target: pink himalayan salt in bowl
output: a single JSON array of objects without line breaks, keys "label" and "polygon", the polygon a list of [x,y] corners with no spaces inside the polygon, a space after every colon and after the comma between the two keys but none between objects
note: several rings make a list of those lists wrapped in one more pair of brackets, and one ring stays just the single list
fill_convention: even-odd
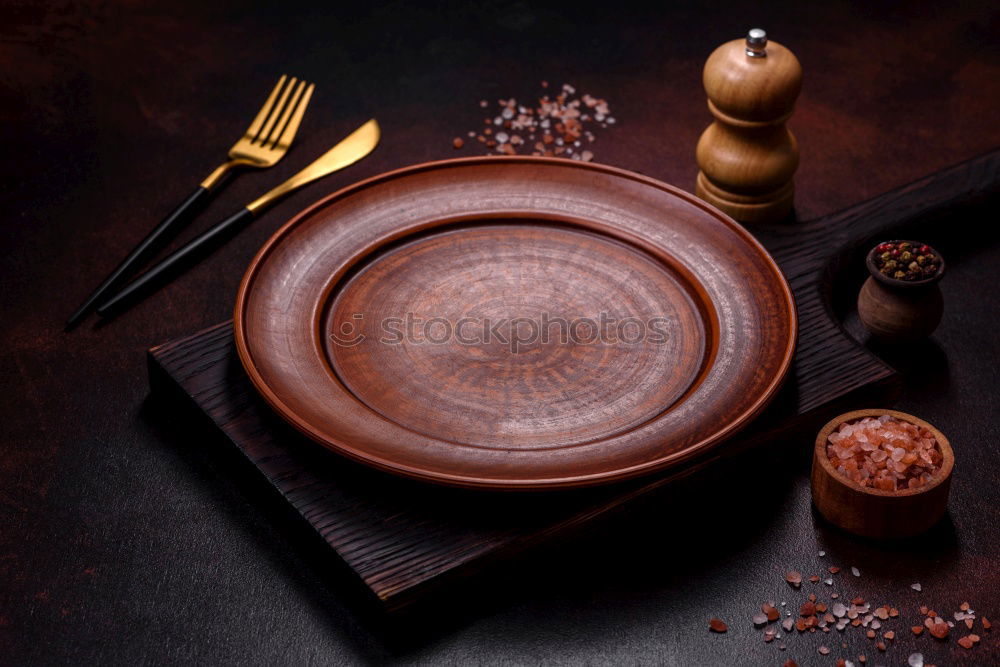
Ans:
[{"label": "pink himalayan salt in bowl", "polygon": [[[849,532],[875,539],[901,539],[920,534],[937,524],[946,513],[951,482],[955,464],[955,455],[946,436],[931,424],[913,415],[889,409],[878,408],[852,411],[835,417],[821,428],[814,441],[811,477],[811,495],[816,508],[823,518]],[[916,434],[919,448],[920,440],[934,440],[934,446],[928,453],[931,465],[917,453],[917,459],[898,472],[911,450],[902,446],[901,438],[889,438],[888,420],[879,420],[884,416],[893,417],[912,440]],[[889,441],[876,444],[867,432],[874,425],[868,418],[879,422],[879,436]],[[867,470],[869,483],[863,484],[844,472],[856,466],[860,479]],[[920,486],[909,486],[908,475],[924,481]],[[881,475],[885,489],[873,486],[883,468],[887,471]],[[877,448],[887,453],[884,461],[868,461],[872,457],[882,459],[881,454],[874,454]],[[869,443],[858,443],[862,433]],[[895,454],[895,449],[903,449],[903,455]],[[831,455],[831,445],[837,445]],[[893,462],[892,454],[899,458]],[[886,444],[893,448],[886,451]],[[857,451],[851,446],[857,443]]]},{"label": "pink himalayan salt in bowl", "polygon": [[887,414],[876,417],[871,416],[841,424],[828,435],[826,450],[831,466],[840,474],[862,486],[892,492],[904,489],[918,489],[928,483],[941,466],[943,457],[934,434],[927,429]]}]

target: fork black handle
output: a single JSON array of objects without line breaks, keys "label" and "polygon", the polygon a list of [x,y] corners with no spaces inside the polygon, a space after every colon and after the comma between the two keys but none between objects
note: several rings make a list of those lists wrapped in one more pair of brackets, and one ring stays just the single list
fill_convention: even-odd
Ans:
[{"label": "fork black handle", "polygon": [[209,200],[210,190],[201,185],[147,235],[105,279],[67,321],[65,330],[68,331],[75,327],[101,300],[106,298],[114,288],[119,286],[123,281],[134,273],[138,266],[169,241],[194,215]]},{"label": "fork black handle", "polygon": [[118,293],[97,308],[97,314],[102,317],[107,317],[118,313],[149,290],[160,286],[177,275],[179,271],[188,268],[220,246],[254,218],[254,214],[249,208],[242,208],[238,212],[199,235],[178,249],[134,280]]}]

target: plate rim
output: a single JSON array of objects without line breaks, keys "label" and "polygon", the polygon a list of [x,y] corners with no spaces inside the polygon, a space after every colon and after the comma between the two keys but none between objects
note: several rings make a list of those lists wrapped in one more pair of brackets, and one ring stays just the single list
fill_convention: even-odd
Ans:
[{"label": "plate rim", "polygon": [[[396,475],[447,486],[500,491],[566,489],[608,484],[640,476],[677,465],[697,455],[713,449],[744,428],[769,405],[786,380],[793,361],[798,335],[798,314],[794,295],[782,271],[766,248],[744,227],[724,213],[690,193],[660,180],[619,167],[568,159],[530,156],[475,156],[422,162],[373,175],[345,186],[317,200],[294,215],[274,232],[255,253],[240,282],[233,313],[235,346],[242,366],[258,393],[283,420],[318,444],[350,459]],[[680,450],[659,458],[612,471],[554,478],[505,480],[449,473],[433,472],[384,459],[332,438],[301,418],[282,401],[268,385],[255,366],[247,338],[244,320],[248,299],[258,269],[284,237],[302,221],[331,203],[398,177],[446,168],[482,164],[541,164],[600,172],[640,183],[667,192],[704,211],[732,230],[757,252],[777,279],[789,313],[786,344],[779,369],[757,399],[724,427]]]}]

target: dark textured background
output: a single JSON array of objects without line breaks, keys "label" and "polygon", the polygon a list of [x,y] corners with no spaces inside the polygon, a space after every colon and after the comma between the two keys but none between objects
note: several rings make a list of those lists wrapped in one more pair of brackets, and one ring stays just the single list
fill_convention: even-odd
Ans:
[{"label": "dark textured background", "polygon": [[[204,423],[147,398],[144,349],[227,318],[242,270],[257,247],[296,210],[355,179],[419,161],[473,153],[450,148],[451,138],[482,123],[478,99],[537,96],[540,78],[608,98],[619,124],[598,134],[596,160],[639,171],[689,189],[695,174],[693,147],[708,118],[700,83],[701,64],[715,46],[757,24],[798,54],[805,72],[805,86],[791,125],[803,147],[796,206],[802,219],[826,214],[1000,145],[998,14],[987,5],[922,4],[675,3],[654,12],[610,5],[507,3],[274,3],[4,3],[0,10],[0,333],[0,434],[0,662],[415,662],[779,664],[789,655],[808,665],[875,651],[857,632],[845,636],[850,650],[817,635],[790,638],[783,654],[750,629],[748,617],[766,599],[798,600],[780,580],[785,569],[819,570],[818,548],[826,548],[828,561],[863,571],[841,591],[897,605],[910,618],[921,601],[948,613],[964,600],[1000,620],[1000,498],[997,453],[1000,247],[940,236],[954,251],[943,285],[947,314],[932,343],[898,360],[910,383],[898,407],[930,420],[950,436],[958,459],[949,519],[928,536],[904,544],[882,545],[845,536],[814,519],[808,500],[806,441],[776,448],[744,477],[710,475],[628,516],[535,554],[400,622],[387,623],[368,610],[326,550]],[[297,170],[372,114],[384,127],[383,143],[369,159],[286,200],[212,258],[114,322],[63,335],[61,323],[120,257],[222,158],[281,71],[314,79],[318,88],[292,153],[275,169],[245,175],[228,187],[186,235],[190,235]],[[973,652],[905,636],[879,662],[901,665],[915,646],[938,664],[996,662],[1000,635],[991,634]],[[710,637],[704,626],[712,614],[732,622],[730,634]],[[825,659],[814,651],[824,641],[835,648]]]}]

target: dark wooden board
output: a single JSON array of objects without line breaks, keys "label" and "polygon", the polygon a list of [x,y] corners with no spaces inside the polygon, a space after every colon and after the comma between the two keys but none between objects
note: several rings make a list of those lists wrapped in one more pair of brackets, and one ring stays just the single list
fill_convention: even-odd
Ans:
[{"label": "dark wooden board", "polygon": [[669,474],[591,490],[516,495],[443,488],[389,476],[341,458],[304,439],[274,415],[253,390],[234,352],[231,323],[219,324],[195,335],[150,349],[149,358],[150,379],[155,389],[182,393],[210,417],[296,510],[307,520],[386,608],[395,611],[460,575],[509,556],[556,533],[586,523],[732,455],[774,440],[778,435],[815,426],[835,412],[865,405],[865,401],[887,404],[899,383],[897,373],[846,334],[836,315],[837,303],[851,297],[840,292],[855,288],[851,272],[869,240],[903,229],[916,237],[947,221],[953,235],[956,224],[970,218],[962,212],[986,198],[996,198],[1000,153],[990,153],[819,220],[786,225],[751,228],[781,266],[795,294],[800,322],[800,339],[790,378],[771,407],[744,433],[711,454]]}]

